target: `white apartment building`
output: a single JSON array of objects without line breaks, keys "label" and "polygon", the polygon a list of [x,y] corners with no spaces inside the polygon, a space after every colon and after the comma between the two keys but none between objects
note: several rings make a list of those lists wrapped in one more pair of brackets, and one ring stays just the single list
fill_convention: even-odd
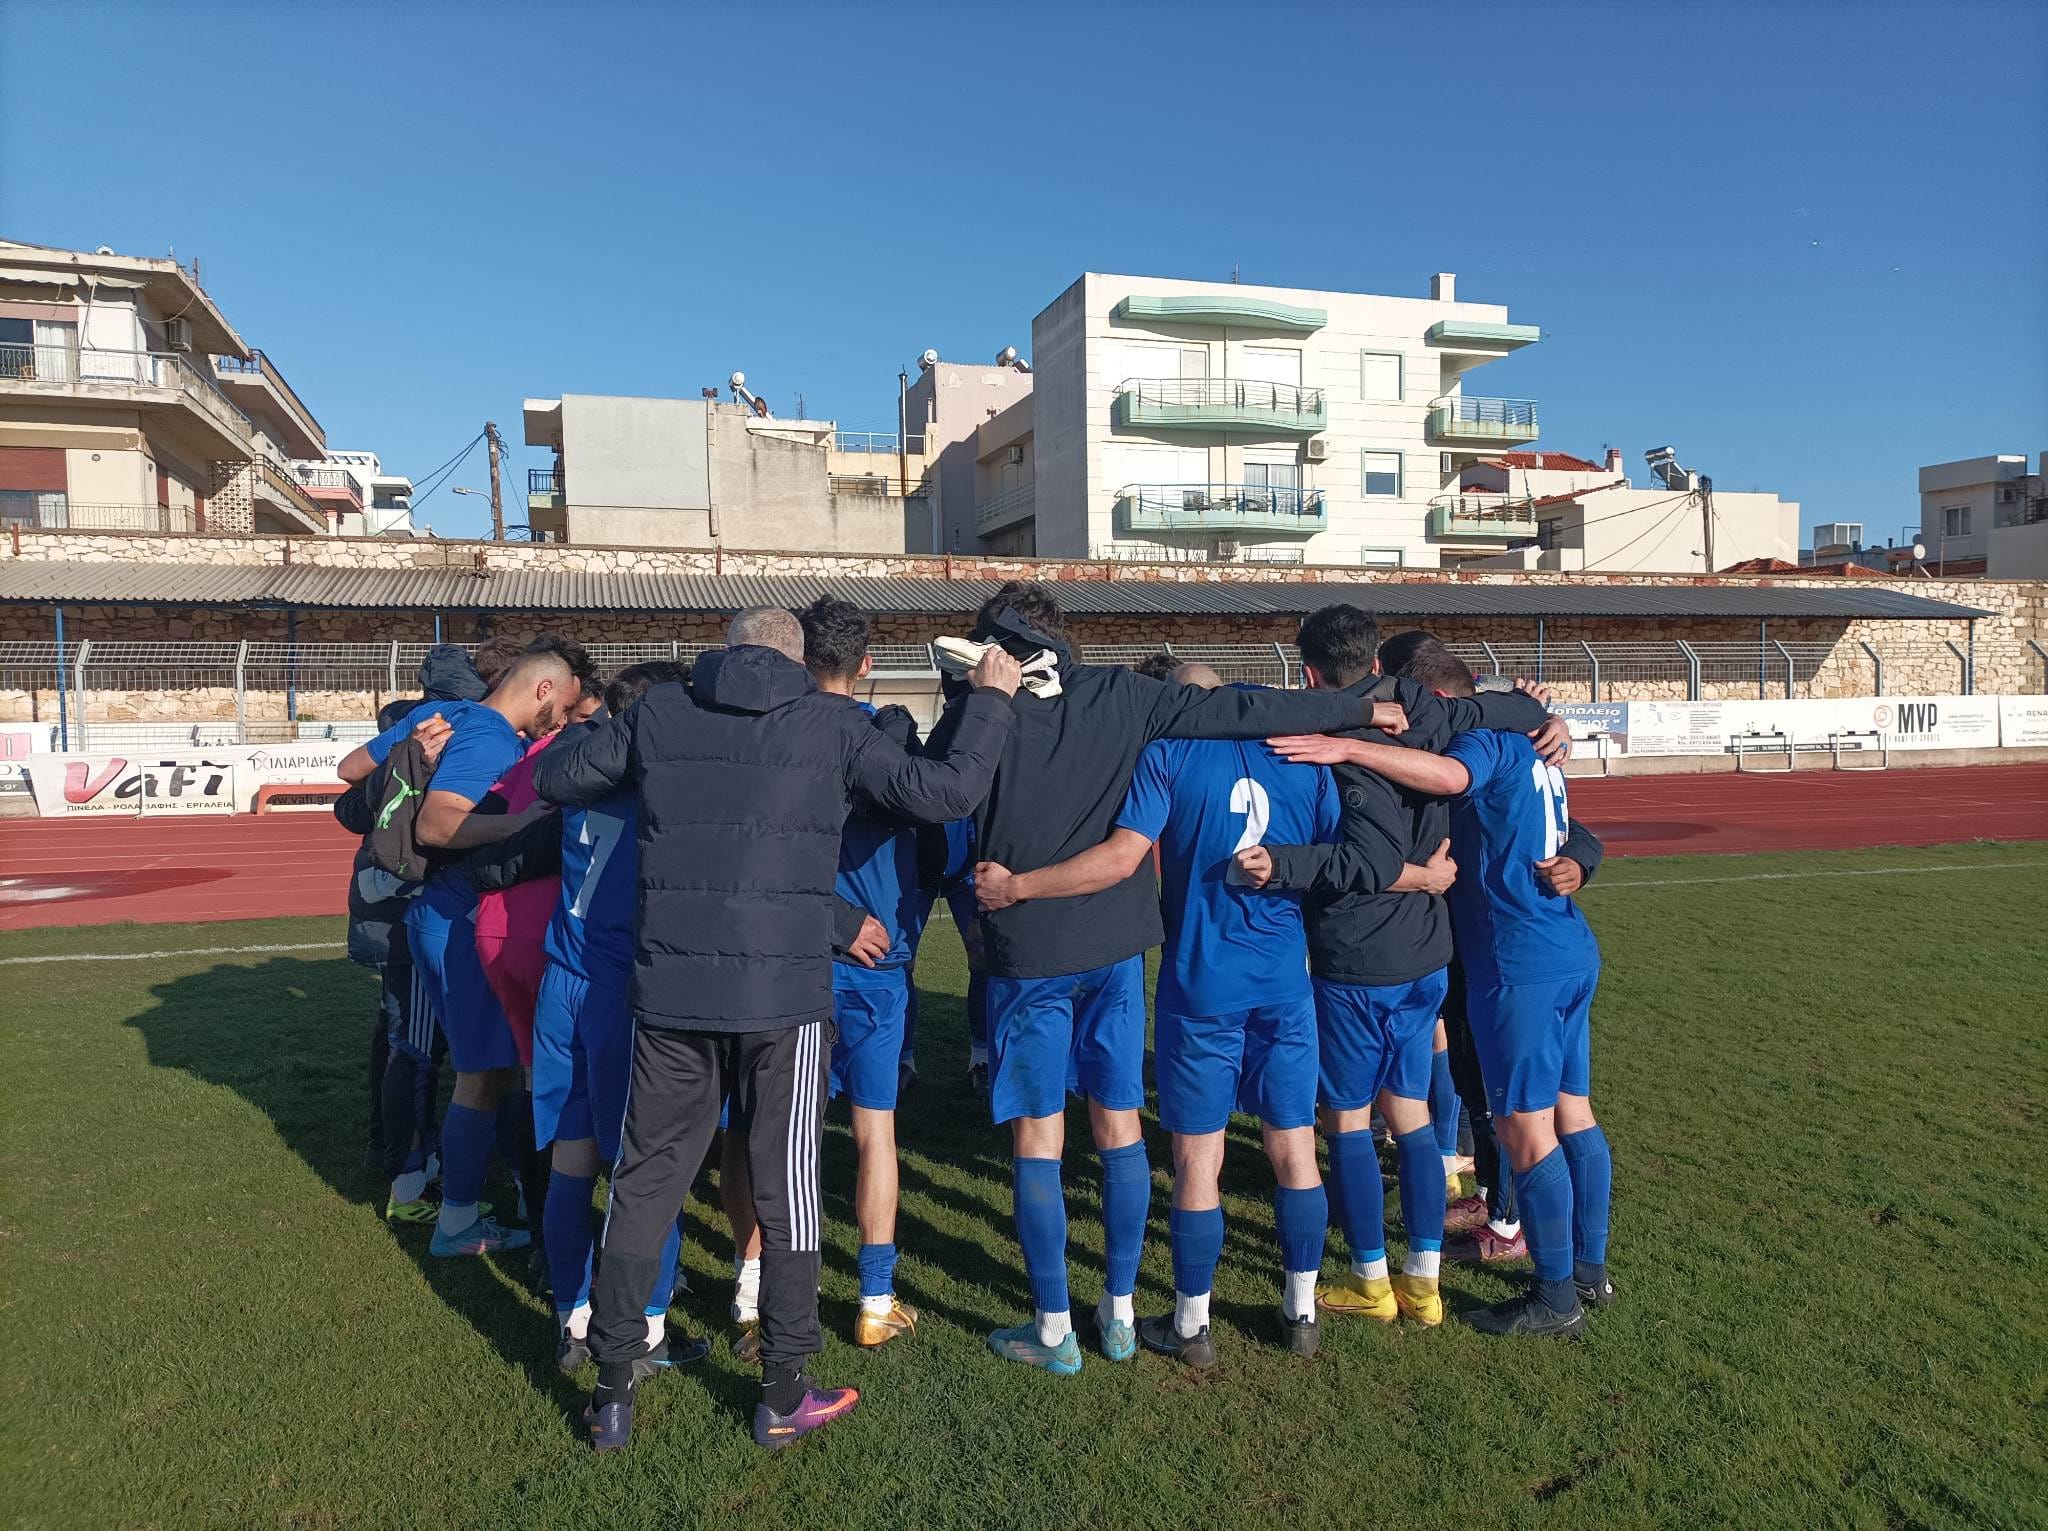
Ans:
[{"label": "white apartment building", "polygon": [[1458,301],[1453,274],[1434,276],[1428,299],[1085,273],[1034,319],[1033,465],[1028,516],[1012,510],[1000,525],[980,525],[985,544],[1045,555],[1436,567],[1505,551],[1511,538],[1494,522],[1460,520],[1447,496],[1467,465],[1538,436],[1538,406],[1530,399],[1483,396],[1467,388],[1468,374],[1540,339],[1536,326],[1511,323],[1505,306]]},{"label": "white apartment building", "polygon": [[1953,572],[1988,572],[1993,577],[2020,577],[1998,573],[1991,563],[2032,563],[2034,543],[2045,534],[2029,531],[2048,520],[2048,500],[2044,500],[2044,478],[2048,478],[2048,453],[2042,453],[2040,472],[2030,474],[2025,455],[2001,454],[1926,466],[1919,469],[1920,537],[1930,566],[1963,566]]},{"label": "white apartment building", "polygon": [[[982,534],[1015,524],[1014,502],[991,508],[984,484],[981,444],[987,424],[1028,399],[1033,385],[1031,368],[1007,346],[991,365],[946,362],[934,351],[924,352],[916,379],[909,381],[903,404],[904,426],[911,444],[933,459],[934,508],[940,529],[932,548],[939,551],[1027,551],[1000,545],[1000,539],[982,541]],[[1015,473],[992,475],[1002,488],[1029,480],[1029,475]],[[1025,401],[1023,417],[1028,435],[1029,406]]]},{"label": "white apartment building", "polygon": [[386,474],[377,453],[336,450],[292,463],[293,475],[306,494],[317,503],[337,534],[351,536],[411,537],[418,534],[411,520],[412,483],[406,476]]}]

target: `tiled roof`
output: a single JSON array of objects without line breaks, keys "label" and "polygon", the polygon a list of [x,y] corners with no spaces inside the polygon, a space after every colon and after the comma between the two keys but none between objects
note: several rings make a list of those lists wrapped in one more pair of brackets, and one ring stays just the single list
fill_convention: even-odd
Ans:
[{"label": "tiled roof", "polygon": [[1591,462],[1571,454],[1558,452],[1513,451],[1498,454],[1486,459],[1485,463],[1513,469],[1583,473],[1608,471],[1604,464]]}]

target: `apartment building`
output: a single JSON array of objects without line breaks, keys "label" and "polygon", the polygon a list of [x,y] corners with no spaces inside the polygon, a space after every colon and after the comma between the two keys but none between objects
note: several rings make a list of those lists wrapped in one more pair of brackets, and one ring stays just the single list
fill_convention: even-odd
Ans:
[{"label": "apartment building", "polygon": [[[1468,387],[1473,372],[1540,340],[1536,326],[1510,322],[1505,306],[1460,301],[1454,274],[1437,274],[1425,299],[1087,272],[1038,315],[1033,324],[1035,471],[1029,528],[1039,555],[1325,563],[1436,567],[1504,551],[1509,539],[1494,526],[1459,523],[1438,513],[1438,501],[1470,463],[1538,436],[1540,414],[1534,400],[1482,395]],[[1024,517],[988,530],[1016,537]]]},{"label": "apartment building", "polygon": [[[1028,439],[1032,369],[1008,346],[988,365],[947,362],[928,349],[920,359],[918,376],[907,384],[903,411],[905,426],[913,441],[920,441],[933,461],[934,506],[940,520],[939,551],[997,550],[1030,555],[1029,526],[1021,526],[1022,542],[996,534],[1021,525],[1014,499],[999,505],[991,501],[1021,484],[1028,494],[1030,472],[1021,470],[1022,456],[1006,451],[1005,460],[993,475],[984,471],[983,446],[989,422],[1022,406],[1021,420]],[[1025,441],[1012,435],[1005,438],[1005,447],[1025,448]]]},{"label": "apartment building", "polygon": [[1994,578],[2038,577],[2048,558],[2048,453],[2042,453],[2038,471],[2030,472],[2028,458],[2019,454],[2000,454],[1926,466],[1919,469],[1920,537],[1929,566],[1956,573],[1985,573]]},{"label": "apartment building", "polygon": [[84,529],[313,533],[328,530],[326,519],[288,469],[293,457],[324,452],[322,428],[271,361],[245,343],[189,271],[173,260],[73,251],[0,240],[0,521]]},{"label": "apartment building", "polygon": [[687,548],[798,549],[837,553],[930,552],[941,546],[929,443],[922,435],[841,431],[834,422],[775,418],[735,373],[735,402],[721,403],[712,389],[696,400],[575,394],[524,402],[524,443],[553,451],[553,465],[528,472],[528,524],[536,538],[599,545]]},{"label": "apartment building", "polygon": [[330,450],[317,457],[293,462],[292,475],[339,535],[356,536],[410,537],[418,535],[411,520],[412,482],[404,476],[386,473],[377,454],[371,452]]}]

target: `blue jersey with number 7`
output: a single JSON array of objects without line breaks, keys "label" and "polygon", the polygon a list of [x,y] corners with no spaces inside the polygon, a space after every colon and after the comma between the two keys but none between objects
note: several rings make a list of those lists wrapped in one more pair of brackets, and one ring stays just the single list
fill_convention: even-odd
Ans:
[{"label": "blue jersey with number 7", "polygon": [[1326,768],[1286,762],[1258,741],[1164,740],[1147,745],[1138,762],[1117,824],[1152,839],[1160,849],[1165,943],[1156,996],[1158,1009],[1184,1016],[1219,1016],[1302,998],[1309,993],[1306,941],[1299,896],[1256,891],[1237,880],[1235,853],[1261,843],[1296,845],[1335,841],[1339,818],[1338,794]]},{"label": "blue jersey with number 7", "polygon": [[566,809],[561,813],[563,845],[560,898],[545,935],[544,948],[549,960],[590,981],[623,990],[629,982],[634,962],[638,795],[633,789],[621,789],[586,807]]}]

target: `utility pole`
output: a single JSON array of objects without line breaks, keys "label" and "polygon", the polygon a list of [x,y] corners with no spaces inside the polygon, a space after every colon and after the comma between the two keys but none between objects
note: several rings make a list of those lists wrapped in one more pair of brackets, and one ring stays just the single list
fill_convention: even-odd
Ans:
[{"label": "utility pole", "polygon": [[494,422],[487,422],[485,428],[489,457],[490,493],[494,541],[505,541],[505,525],[502,501],[501,478],[501,457],[503,446],[498,429]]},{"label": "utility pole", "polygon": [[1715,559],[1714,532],[1714,517],[1712,495],[1712,479],[1700,475],[1697,492],[1701,503],[1703,526],[1703,547],[1706,573],[1712,575],[1718,571]]}]

